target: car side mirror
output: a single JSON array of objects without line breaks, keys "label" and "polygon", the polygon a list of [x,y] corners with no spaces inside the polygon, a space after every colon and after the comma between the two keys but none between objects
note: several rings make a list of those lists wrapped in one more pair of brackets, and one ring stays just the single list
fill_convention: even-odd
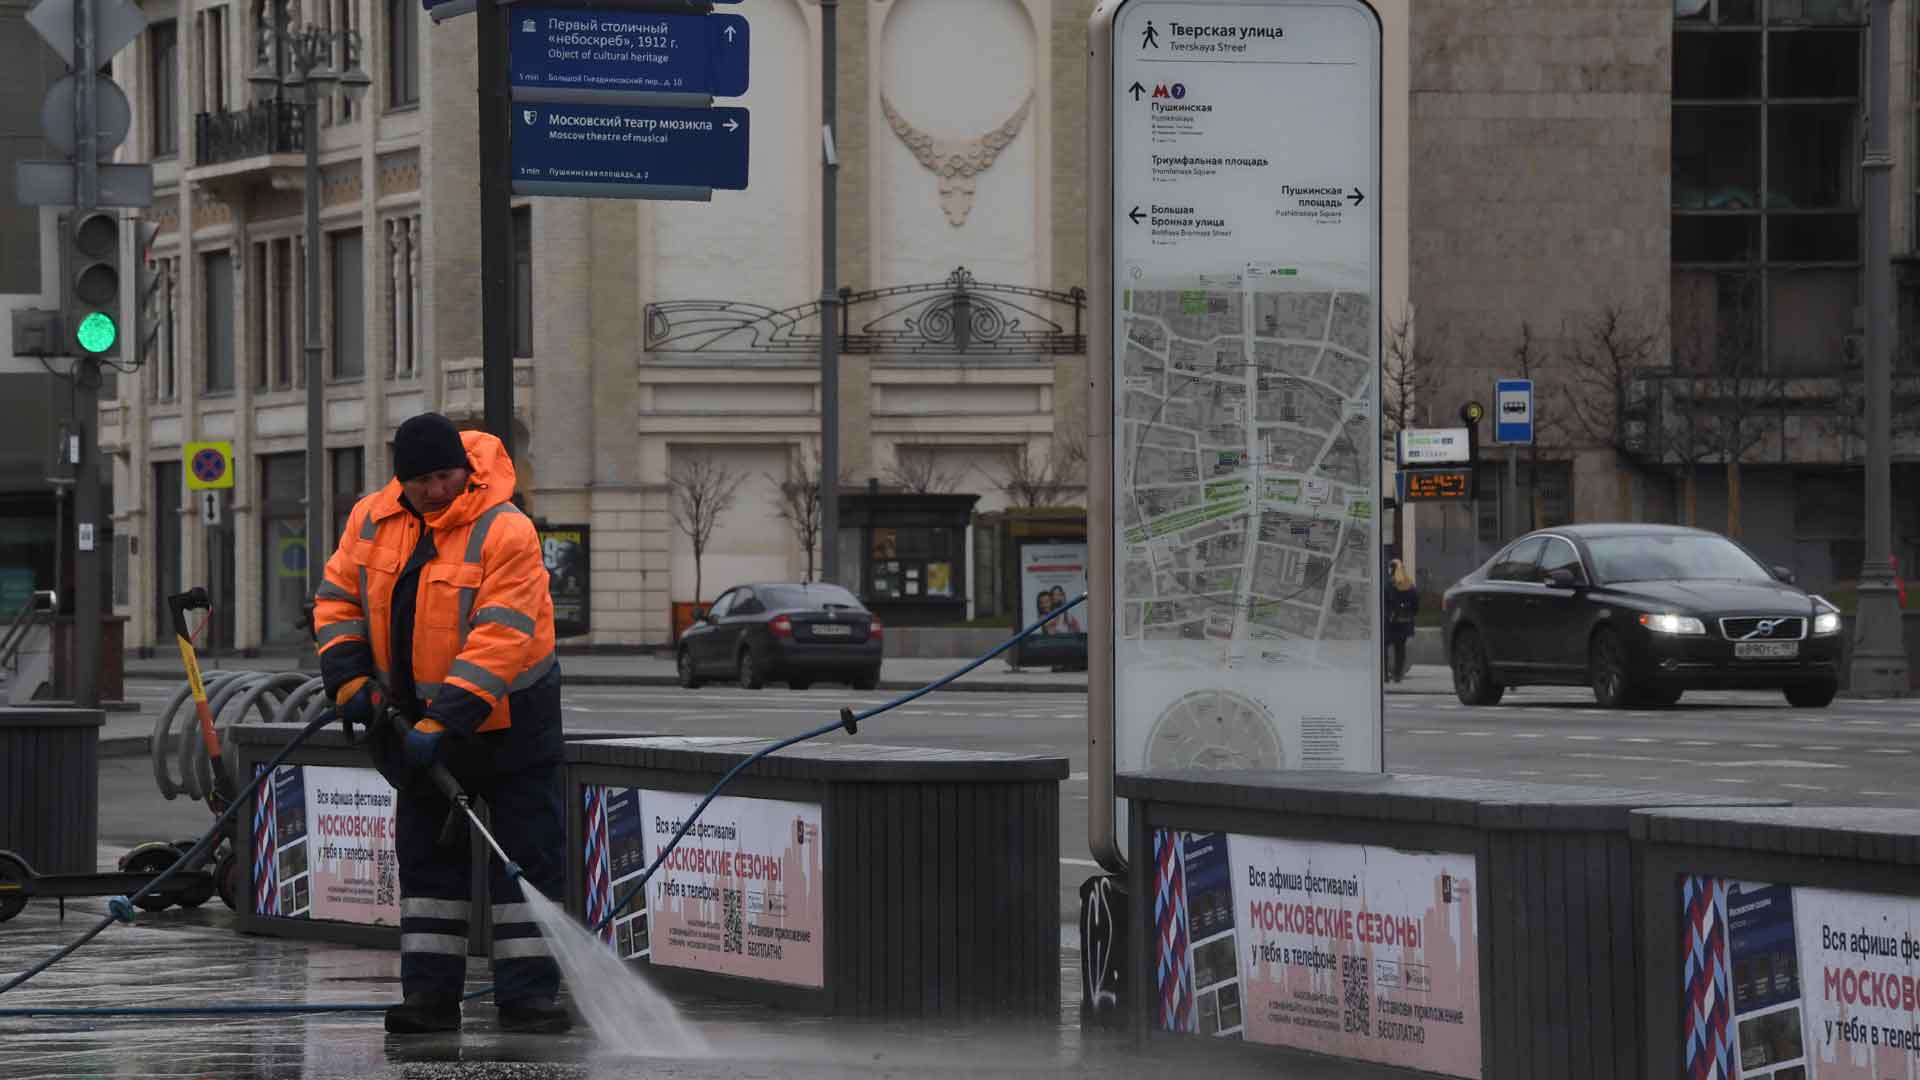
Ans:
[{"label": "car side mirror", "polygon": [[1562,567],[1548,571],[1548,584],[1553,587],[1560,588],[1576,588],[1580,583],[1578,577],[1571,569]]},{"label": "car side mirror", "polygon": [[1770,568],[1773,576],[1781,582],[1792,585],[1796,583],[1796,576],[1793,570],[1785,566],[1777,565]]},{"label": "car side mirror", "polygon": [[697,623],[706,621],[708,613],[708,609],[701,607],[696,607],[693,611],[692,616],[693,622]]}]

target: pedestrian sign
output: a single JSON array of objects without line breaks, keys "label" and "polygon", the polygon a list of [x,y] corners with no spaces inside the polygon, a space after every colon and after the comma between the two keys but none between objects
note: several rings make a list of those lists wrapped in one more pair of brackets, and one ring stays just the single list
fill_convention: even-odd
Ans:
[{"label": "pedestrian sign", "polygon": [[692,109],[626,108],[598,105],[555,105],[541,103],[515,106],[511,154],[514,191],[519,194],[690,198],[703,200],[711,189],[744,190],[748,182],[749,111],[737,108]]},{"label": "pedestrian sign", "polygon": [[1531,379],[1500,379],[1496,386],[1495,442],[1504,445],[1530,445],[1534,442],[1533,387]]},{"label": "pedestrian sign", "polygon": [[184,471],[187,489],[197,491],[216,489],[230,489],[234,487],[234,475],[231,443],[225,441],[188,442],[183,446],[182,457],[187,466]]}]

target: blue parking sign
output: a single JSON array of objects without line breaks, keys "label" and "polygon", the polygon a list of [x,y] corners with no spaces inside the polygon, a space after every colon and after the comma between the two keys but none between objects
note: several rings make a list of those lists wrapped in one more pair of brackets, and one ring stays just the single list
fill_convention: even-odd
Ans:
[{"label": "blue parking sign", "polygon": [[1497,379],[1495,399],[1495,442],[1504,445],[1531,445],[1534,440],[1534,400],[1533,385],[1530,379]]}]

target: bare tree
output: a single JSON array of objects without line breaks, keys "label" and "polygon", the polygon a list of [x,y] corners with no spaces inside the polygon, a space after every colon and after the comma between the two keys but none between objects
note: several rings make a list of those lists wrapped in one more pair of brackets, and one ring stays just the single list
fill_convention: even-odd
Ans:
[{"label": "bare tree", "polygon": [[[788,460],[785,475],[781,477],[766,476],[779,492],[777,515],[788,527],[791,535],[805,554],[806,566],[805,581],[812,582],[816,575],[816,553],[820,548],[823,523],[823,498],[820,480],[822,469],[819,457],[803,444]],[[852,474],[849,470],[842,470],[840,482],[843,487]]]},{"label": "bare tree", "polygon": [[1035,455],[1024,444],[1005,458],[999,475],[988,477],[1013,506],[1030,509],[1060,505],[1066,493],[1085,486],[1087,458],[1084,436],[1072,431],[1066,431],[1056,436],[1051,450],[1046,455]]},{"label": "bare tree", "polygon": [[1616,521],[1632,521],[1633,454],[1640,450],[1633,427],[1642,382],[1658,343],[1658,336],[1643,318],[1619,304],[1608,304],[1569,332],[1564,362],[1567,385],[1565,412],[1571,427],[1587,442],[1612,449],[1616,459]]},{"label": "bare tree", "polygon": [[893,464],[884,471],[883,478],[886,484],[913,494],[945,494],[956,491],[963,477],[962,472],[940,469],[933,450],[923,447],[896,447]]},{"label": "bare tree", "polygon": [[1771,431],[1780,431],[1786,384],[1781,377],[1764,375],[1757,352],[1745,352],[1725,376],[1714,380],[1711,389],[1712,422],[1708,427],[1712,451],[1725,465],[1727,481],[1727,535],[1736,539],[1742,536],[1742,464],[1746,456],[1760,447]]},{"label": "bare tree", "polygon": [[689,539],[693,549],[696,575],[695,604],[701,603],[703,592],[703,558],[719,520],[734,504],[745,475],[717,462],[708,453],[696,453],[678,461],[670,471],[671,516],[674,523]]},{"label": "bare tree", "polygon": [[1397,454],[1397,434],[1420,426],[1423,409],[1429,399],[1437,394],[1439,387],[1440,364],[1430,349],[1421,345],[1415,333],[1413,312],[1409,311],[1401,320],[1389,326],[1381,377],[1381,436],[1384,453]]},{"label": "bare tree", "polygon": [[1713,419],[1706,406],[1702,372],[1710,371],[1714,365],[1712,346],[1704,330],[1697,330],[1684,340],[1676,342],[1676,366],[1688,375],[1669,381],[1660,405],[1660,438],[1662,459],[1673,458],[1681,470],[1683,498],[1682,523],[1695,526],[1698,518],[1698,466],[1711,455],[1714,446]]}]

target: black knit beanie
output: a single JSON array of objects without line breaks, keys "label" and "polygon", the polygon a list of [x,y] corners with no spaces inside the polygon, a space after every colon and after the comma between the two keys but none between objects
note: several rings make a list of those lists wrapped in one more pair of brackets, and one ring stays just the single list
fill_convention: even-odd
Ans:
[{"label": "black knit beanie", "polygon": [[437,413],[425,413],[413,417],[402,423],[396,433],[393,445],[394,475],[401,481],[412,480],[440,470],[452,468],[471,468],[459,431],[451,421]]}]

